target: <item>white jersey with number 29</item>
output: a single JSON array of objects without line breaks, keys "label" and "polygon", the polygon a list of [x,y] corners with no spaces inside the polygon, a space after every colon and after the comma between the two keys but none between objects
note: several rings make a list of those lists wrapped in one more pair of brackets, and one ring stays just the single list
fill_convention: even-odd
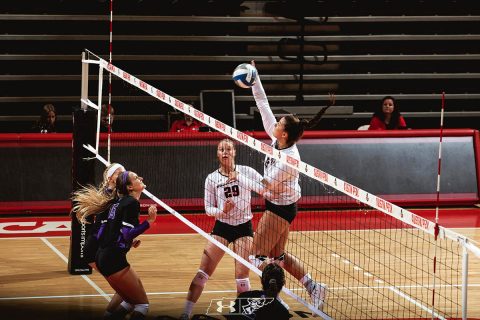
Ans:
[{"label": "white jersey with number 29", "polygon": [[[251,190],[257,190],[258,186],[253,185],[256,183],[259,184],[263,177],[255,170],[249,166],[236,165],[235,170],[241,175],[249,179],[240,181],[236,180],[227,183],[228,177],[222,174],[217,170],[209,174],[205,181],[205,187],[204,204],[207,215],[214,216],[222,213],[225,201],[229,200],[234,203],[234,208],[224,215],[217,219],[231,225],[238,225],[246,222],[252,219],[251,202]],[[241,181],[248,181],[251,183],[244,183]]]}]

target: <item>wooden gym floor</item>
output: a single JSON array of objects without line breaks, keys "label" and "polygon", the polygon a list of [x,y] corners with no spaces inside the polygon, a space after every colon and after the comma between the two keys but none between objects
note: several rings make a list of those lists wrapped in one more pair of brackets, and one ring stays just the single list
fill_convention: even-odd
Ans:
[{"label": "wooden gym floor", "polygon": [[[37,319],[100,319],[107,303],[106,296],[113,293],[108,284],[98,272],[85,276],[72,276],[67,273],[67,261],[69,246],[69,237],[40,237],[0,238],[0,307],[2,319],[14,318],[18,320]],[[142,280],[150,300],[149,319],[172,319],[180,315],[191,278],[196,273],[201,253],[206,240],[195,234],[150,234],[141,236],[142,242],[140,247],[131,251],[129,261]],[[233,273],[233,259],[226,255],[209,282],[193,312],[199,316],[206,313],[212,299],[231,298],[235,297]],[[480,319],[480,259],[470,254],[468,294],[469,319]],[[311,317],[304,306],[284,294],[283,299],[289,304],[293,320]],[[464,228],[455,230],[475,240],[480,242],[480,228]],[[252,288],[259,288],[260,284],[256,276],[251,274]],[[218,320],[223,316],[211,315]]]}]

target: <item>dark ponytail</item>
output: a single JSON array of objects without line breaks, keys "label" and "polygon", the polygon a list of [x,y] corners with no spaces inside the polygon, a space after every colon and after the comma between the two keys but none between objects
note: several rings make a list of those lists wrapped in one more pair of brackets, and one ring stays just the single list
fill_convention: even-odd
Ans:
[{"label": "dark ponytail", "polygon": [[272,264],[267,265],[263,271],[262,276],[261,283],[262,281],[262,287],[265,292],[266,296],[276,298],[278,295],[285,283],[285,277],[283,269],[275,263],[270,263]]},{"label": "dark ponytail", "polygon": [[321,109],[310,121],[304,120],[305,119],[300,120],[296,117],[292,115],[285,116],[285,130],[288,134],[287,144],[292,145],[298,141],[302,137],[305,130],[308,129],[312,129],[316,127],[327,110],[329,108],[335,104],[335,94],[330,94],[329,100],[326,106]]}]

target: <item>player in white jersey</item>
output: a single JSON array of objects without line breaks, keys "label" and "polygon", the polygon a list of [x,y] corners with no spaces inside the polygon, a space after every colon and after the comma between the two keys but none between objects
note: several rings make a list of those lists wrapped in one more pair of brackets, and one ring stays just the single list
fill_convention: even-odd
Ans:
[{"label": "player in white jersey", "polygon": [[[281,265],[291,274],[303,284],[311,297],[313,305],[317,308],[322,309],[326,291],[326,285],[316,282],[304,268],[304,263],[291,254],[284,251],[289,232],[289,228],[297,213],[297,202],[301,196],[301,189],[299,183],[299,175],[298,171],[267,156],[265,159],[263,183],[267,190],[263,193],[266,204],[266,210],[260,221],[255,234],[253,248],[253,254],[249,258],[254,266],[261,267],[265,260],[273,260]],[[300,120],[292,115],[284,116],[277,122],[270,108],[269,103],[258,74],[256,81],[252,89],[256,104],[260,112],[265,130],[272,140],[272,145],[275,149],[280,150],[293,158],[300,160],[300,156],[296,143],[302,136],[305,128],[310,128],[316,125],[328,107],[334,104],[334,98],[332,94],[329,104],[320,110],[318,114],[310,121]]]},{"label": "player in white jersey", "polygon": [[[225,139],[220,141],[217,148],[217,157],[220,164],[219,169],[207,176],[205,183],[205,195],[204,199],[206,214],[215,218],[215,224],[211,234],[213,238],[226,246],[233,242],[233,252],[247,260],[252,251],[253,234],[251,204],[251,190],[262,194],[261,175],[252,168],[235,164],[236,149],[232,140]],[[194,305],[198,300],[209,278],[213,273],[225,252],[209,241],[203,252],[199,270],[191,282],[184,309],[181,319],[189,319]],[[250,290],[249,269],[235,260],[235,274],[237,294]],[[231,177],[234,172],[242,174],[242,179],[234,181]]]}]

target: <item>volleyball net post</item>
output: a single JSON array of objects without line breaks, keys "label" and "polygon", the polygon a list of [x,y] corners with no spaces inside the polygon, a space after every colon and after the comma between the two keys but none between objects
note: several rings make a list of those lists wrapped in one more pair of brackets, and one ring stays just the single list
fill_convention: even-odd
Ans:
[{"label": "volleyball net post", "polygon": [[[162,91],[89,52],[81,61],[85,64],[99,65],[98,105],[90,101],[82,86],[82,103],[97,110],[99,122],[102,91],[103,69],[137,89],[214,129],[235,142],[237,151],[237,163],[259,168],[258,162],[265,156],[301,173],[302,197],[298,204],[306,209],[293,222],[286,249],[301,260],[314,278],[320,278],[328,284],[329,288],[323,311],[314,308],[301,285],[290,275],[284,291],[324,319],[337,318],[399,318],[420,317],[441,319],[467,317],[466,303],[468,274],[468,253],[480,256],[478,248],[463,236],[389,202],[309,164],[294,158],[216,119]],[[112,150],[113,161],[123,163],[153,182],[153,188],[144,193],[151,199],[196,232],[216,245],[256,273],[261,272],[246,260],[210,236],[212,217],[187,218],[172,208],[166,200],[174,203],[182,196],[196,198],[203,190],[203,186],[192,186],[190,181],[183,183],[179,177],[159,177],[162,166],[167,166],[171,176],[178,169],[172,159],[166,158],[168,153],[151,152],[151,163],[142,162],[132,156],[124,159]],[[200,154],[206,162],[216,162],[216,142],[206,143],[200,147],[175,142],[175,146],[181,146],[180,151]],[[358,203],[353,209],[318,209],[314,206],[327,198],[335,202],[339,208]],[[86,148],[105,164],[109,163],[100,155],[99,123],[95,145]],[[133,155],[145,152],[143,145],[131,145]],[[432,274],[432,253],[436,250],[436,274]],[[187,172],[192,164],[186,161],[178,166]],[[212,169],[207,167],[200,175],[196,167],[196,175],[206,176]],[[171,190],[164,189],[161,184],[167,184]],[[171,143],[159,147],[171,148]],[[117,148],[113,140],[111,148]],[[433,276],[439,278],[432,281]]]}]

